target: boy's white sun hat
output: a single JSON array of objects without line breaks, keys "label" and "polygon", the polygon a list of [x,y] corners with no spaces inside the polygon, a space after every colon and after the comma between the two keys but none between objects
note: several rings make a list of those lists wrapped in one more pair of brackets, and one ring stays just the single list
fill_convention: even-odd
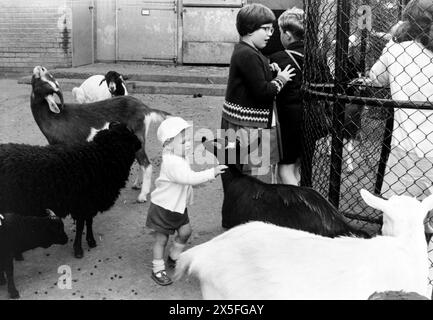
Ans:
[{"label": "boy's white sun hat", "polygon": [[163,144],[169,139],[173,138],[183,130],[192,126],[192,125],[183,119],[179,117],[169,117],[161,123],[157,131],[157,137],[159,141]]}]

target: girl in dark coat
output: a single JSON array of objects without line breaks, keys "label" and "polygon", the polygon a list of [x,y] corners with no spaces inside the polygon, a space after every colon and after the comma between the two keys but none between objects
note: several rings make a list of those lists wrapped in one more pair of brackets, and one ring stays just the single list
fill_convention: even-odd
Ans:
[{"label": "girl in dark coat", "polygon": [[[222,113],[221,129],[227,130],[231,129],[235,132],[243,147],[253,144],[262,135],[268,134],[269,139],[261,139],[262,154],[269,156],[269,161],[263,160],[259,167],[249,161],[241,162],[246,165],[241,169],[245,172],[249,171],[252,175],[264,177],[270,165],[276,163],[279,159],[276,139],[275,120],[273,109],[274,98],[279,93],[286,83],[291,81],[293,66],[288,66],[284,69],[278,69],[274,78],[268,60],[259,50],[264,48],[273,33],[273,23],[275,16],[270,9],[260,4],[251,4],[243,7],[237,15],[236,26],[241,40],[235,46],[231,57],[228,81]],[[263,173],[258,169],[266,169]],[[223,187],[226,185],[223,180]]]}]

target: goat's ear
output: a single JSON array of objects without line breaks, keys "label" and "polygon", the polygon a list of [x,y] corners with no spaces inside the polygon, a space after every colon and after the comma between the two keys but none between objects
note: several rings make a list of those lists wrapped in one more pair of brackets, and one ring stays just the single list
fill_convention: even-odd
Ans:
[{"label": "goat's ear", "polygon": [[430,195],[426,198],[423,200],[422,200],[421,204],[423,208],[425,211],[429,211],[433,209],[433,194],[431,195]]},{"label": "goat's ear", "polygon": [[124,81],[129,79],[129,77],[120,75],[119,77],[124,83]]},{"label": "goat's ear", "polygon": [[99,85],[99,86],[103,84],[102,83],[106,80],[105,77],[101,80],[101,81]]},{"label": "goat's ear", "polygon": [[385,211],[388,206],[388,202],[387,201],[372,194],[365,189],[361,189],[360,192],[361,196],[367,205],[368,205],[373,208],[383,211]]},{"label": "goat's ear", "polygon": [[51,111],[52,112],[57,114],[61,112],[60,111],[59,107],[58,107],[53,95],[51,94],[49,95],[48,95],[44,98],[47,102]]}]

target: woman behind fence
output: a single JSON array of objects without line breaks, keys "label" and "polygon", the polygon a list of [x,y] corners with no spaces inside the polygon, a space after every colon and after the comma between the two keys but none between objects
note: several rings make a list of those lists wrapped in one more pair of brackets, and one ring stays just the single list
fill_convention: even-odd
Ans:
[{"label": "woman behind fence", "polygon": [[[413,0],[408,3],[403,12],[402,20],[394,32],[393,40],[387,44],[380,57],[370,70],[369,76],[375,85],[389,86],[394,100],[402,101],[433,102],[433,0]],[[383,196],[388,198],[394,194],[408,193],[421,199],[433,192],[433,111],[429,110],[401,108],[395,108],[394,125],[392,137],[391,150],[384,178]],[[432,213],[424,224],[426,233],[433,233]]]}]

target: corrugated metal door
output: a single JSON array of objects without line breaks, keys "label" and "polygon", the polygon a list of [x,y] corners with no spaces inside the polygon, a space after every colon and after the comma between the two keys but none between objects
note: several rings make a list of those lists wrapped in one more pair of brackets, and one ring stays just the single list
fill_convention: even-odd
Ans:
[{"label": "corrugated metal door", "polygon": [[75,0],[71,2],[72,8],[72,66],[79,66],[93,63],[94,58],[93,51],[94,46],[93,43],[93,9],[94,7],[93,0]]},{"label": "corrugated metal door", "polygon": [[245,2],[241,0],[184,0],[182,13],[183,19],[183,29],[182,50],[184,63],[209,64],[228,64],[235,44],[239,41],[239,36],[236,29],[236,15]]},{"label": "corrugated metal door", "polygon": [[134,61],[168,60],[175,61],[177,57],[177,1],[162,0],[158,1],[132,0],[117,0],[116,4],[117,30],[117,60]]}]

